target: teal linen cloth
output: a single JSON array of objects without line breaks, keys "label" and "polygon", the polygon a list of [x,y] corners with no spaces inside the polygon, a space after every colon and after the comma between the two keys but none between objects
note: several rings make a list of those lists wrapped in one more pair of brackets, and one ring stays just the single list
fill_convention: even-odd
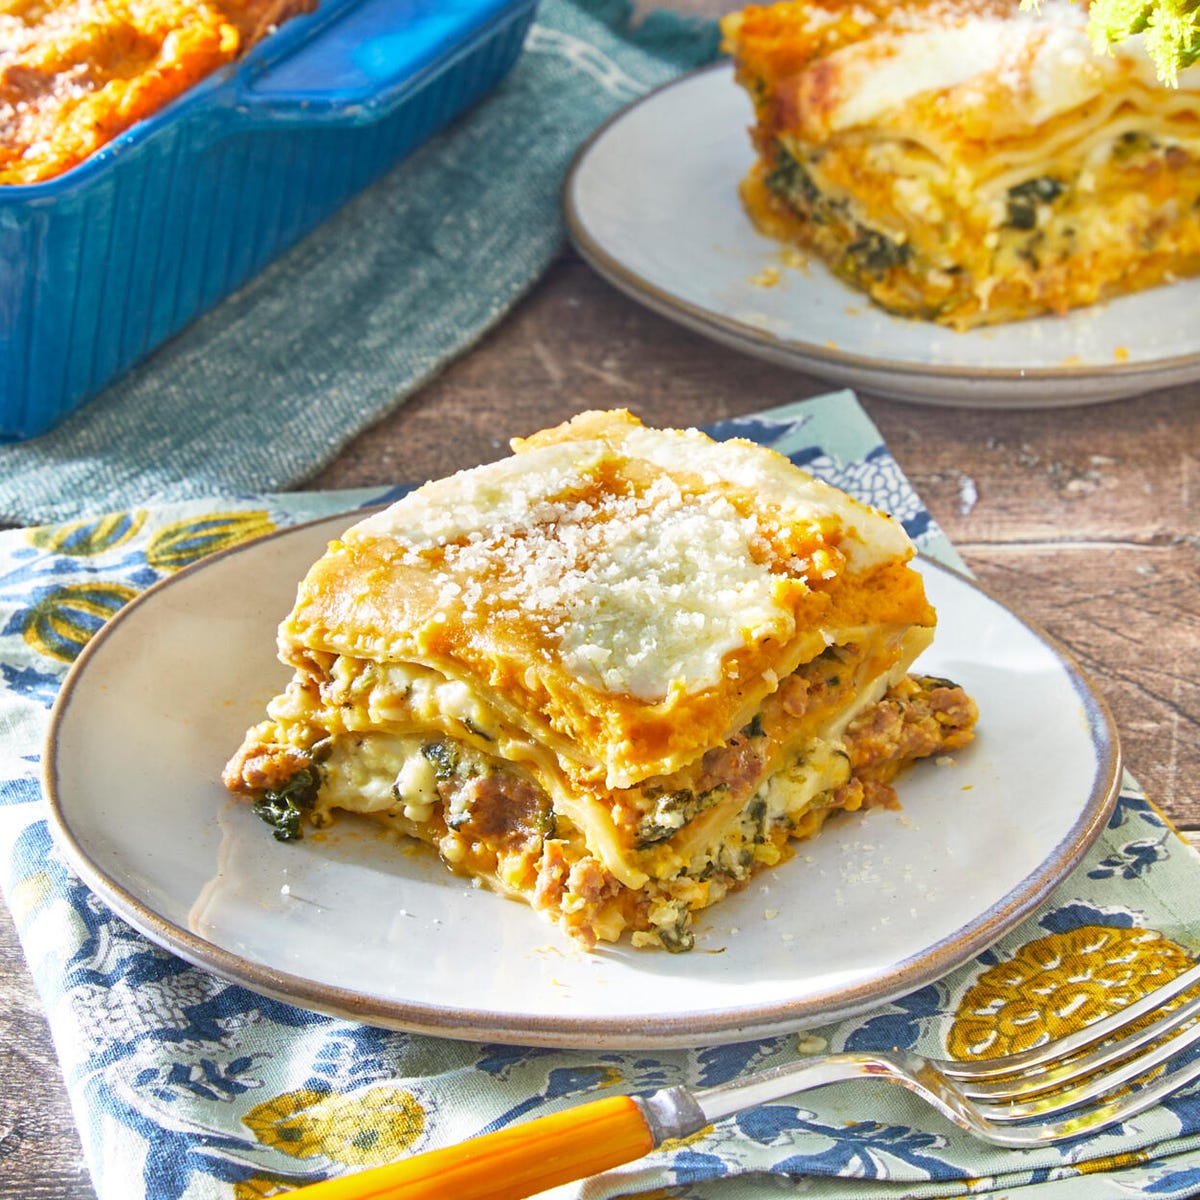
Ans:
[{"label": "teal linen cloth", "polygon": [[[1079,867],[1017,929],[948,976],[867,1014],[806,1033],[696,1049],[628,1053],[479,1044],[376,1029],[270,1000],[208,974],[144,940],[86,889],[50,837],[39,766],[52,704],[69,665],[106,616],[151,584],[208,553],[269,530],[387,498],[378,492],[228,496],[148,506],[0,535],[0,879],[47,1013],[100,1200],[255,1200],[303,1182],[345,1173],[599,1097],[675,1084],[712,1085],[819,1050],[910,1047],[940,1055],[989,1035],[1004,1039],[1037,1029],[1036,995],[1049,1005],[1114,1007],[1190,963],[1200,945],[1200,863],[1128,778],[1110,824]],[[1110,1131],[1038,1151],[1004,1151],[973,1140],[894,1085],[858,1081],[742,1113],[695,1137],[590,1182],[554,1189],[558,1200],[637,1196],[666,1200],[764,1200],[784,1192],[832,1200],[988,1195],[1053,1200],[1195,1195],[1200,1186],[1200,1086]],[[839,393],[713,427],[715,436],[747,436],[775,446],[809,470],[897,516],[923,551],[956,565],[959,561],[851,394]]]},{"label": "teal linen cloth", "polygon": [[32,524],[146,501],[289,489],[302,482],[496,324],[550,263],[564,241],[559,191],[572,154],[605,117],[681,71],[717,56],[716,25],[658,12],[631,26],[629,0],[543,0],[518,64],[495,92],[347,206],[266,271],[48,434],[28,442],[0,446],[0,524]]}]

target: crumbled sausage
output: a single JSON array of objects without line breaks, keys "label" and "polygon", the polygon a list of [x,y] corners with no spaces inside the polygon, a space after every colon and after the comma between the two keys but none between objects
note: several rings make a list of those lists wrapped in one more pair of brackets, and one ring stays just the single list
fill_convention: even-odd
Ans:
[{"label": "crumbled sausage", "polygon": [[[867,783],[885,785],[903,767],[914,759],[944,753],[961,747],[971,740],[978,713],[975,702],[959,687],[949,681],[919,676],[909,676],[893,687],[881,701],[857,716],[848,727],[844,740],[851,762],[853,775]],[[887,797],[875,787],[874,794],[863,797],[862,804],[895,803],[894,795]]]}]

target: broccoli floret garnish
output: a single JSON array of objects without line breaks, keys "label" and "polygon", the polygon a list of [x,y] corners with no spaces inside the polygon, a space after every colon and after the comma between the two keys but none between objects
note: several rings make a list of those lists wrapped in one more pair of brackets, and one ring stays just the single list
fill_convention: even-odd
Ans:
[{"label": "broccoli floret garnish", "polygon": [[[1176,86],[1178,72],[1200,60],[1200,0],[1092,0],[1088,10],[1088,35],[1098,53],[1106,53],[1111,46],[1137,34],[1144,34],[1144,47],[1154,63],[1160,82]],[[1037,10],[1039,0],[1022,0],[1022,7]]]},{"label": "broccoli floret garnish", "polygon": [[1200,6],[1196,0],[1093,0],[1088,11],[1088,34],[1097,49],[1104,52],[1111,45],[1139,33],[1143,34],[1145,48],[1153,61],[1160,80],[1172,86],[1176,84],[1178,72],[1200,59]]}]

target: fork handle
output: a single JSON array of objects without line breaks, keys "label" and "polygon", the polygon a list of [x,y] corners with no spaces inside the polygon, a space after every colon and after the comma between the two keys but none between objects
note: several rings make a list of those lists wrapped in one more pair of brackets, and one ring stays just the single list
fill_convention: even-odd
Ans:
[{"label": "fork handle", "polygon": [[551,1187],[584,1178],[641,1157],[655,1148],[656,1140],[639,1103],[629,1095],[602,1099],[363,1172],[302,1187],[288,1194],[306,1200],[483,1200],[521,1200]]}]

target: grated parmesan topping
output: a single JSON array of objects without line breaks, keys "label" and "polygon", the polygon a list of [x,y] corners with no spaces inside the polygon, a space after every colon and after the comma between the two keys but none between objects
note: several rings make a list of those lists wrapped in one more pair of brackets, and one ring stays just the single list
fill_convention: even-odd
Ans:
[{"label": "grated parmesan topping", "polygon": [[406,560],[439,570],[442,600],[454,598],[465,607],[465,621],[534,621],[570,673],[594,688],[654,701],[680,686],[691,692],[718,683],[726,654],[768,636],[789,637],[794,626],[793,614],[776,600],[777,577],[750,553],[761,533],[758,517],[741,513],[722,496],[686,490],[665,469],[639,472],[637,484],[625,476],[613,487],[599,484],[600,465],[613,458],[602,442],[549,445],[430,485],[356,527],[355,533],[391,536],[403,548]]}]

